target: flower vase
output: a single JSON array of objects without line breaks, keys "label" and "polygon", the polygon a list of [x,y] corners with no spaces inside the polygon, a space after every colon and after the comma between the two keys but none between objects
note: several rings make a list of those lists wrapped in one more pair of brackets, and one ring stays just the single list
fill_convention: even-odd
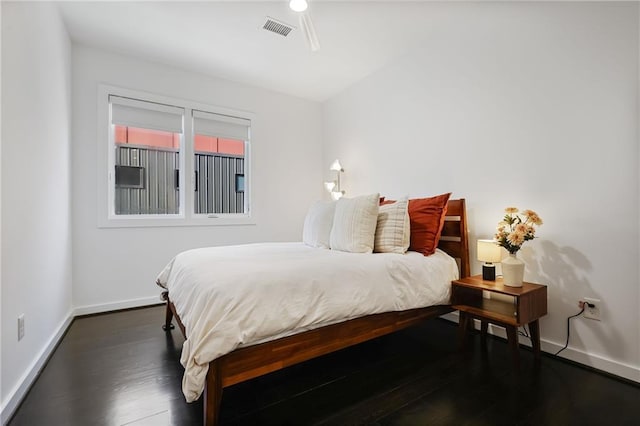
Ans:
[{"label": "flower vase", "polygon": [[524,262],[517,258],[515,253],[511,254],[501,262],[502,267],[503,281],[504,285],[514,287],[522,287],[523,280],[524,274]]}]

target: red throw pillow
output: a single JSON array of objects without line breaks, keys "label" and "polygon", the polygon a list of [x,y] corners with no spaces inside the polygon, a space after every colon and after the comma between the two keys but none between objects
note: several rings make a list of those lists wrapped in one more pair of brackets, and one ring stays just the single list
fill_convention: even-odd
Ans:
[{"label": "red throw pillow", "polygon": [[420,252],[426,256],[434,253],[438,245],[440,237],[444,224],[448,202],[451,192],[433,197],[409,200],[408,209],[410,220],[410,229],[411,233],[409,250]]}]

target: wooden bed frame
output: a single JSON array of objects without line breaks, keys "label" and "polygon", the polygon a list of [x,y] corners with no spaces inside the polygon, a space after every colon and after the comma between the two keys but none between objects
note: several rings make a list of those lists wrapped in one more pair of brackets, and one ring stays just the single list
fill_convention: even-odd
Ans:
[{"label": "wooden bed frame", "polygon": [[[378,337],[403,329],[421,322],[454,311],[450,305],[440,305],[410,310],[369,315],[256,345],[238,349],[210,362],[203,395],[204,426],[217,426],[223,388],[311,359]],[[460,277],[469,276],[469,258],[465,200],[457,199],[448,201],[447,218],[438,247],[459,261]],[[168,331],[174,328],[171,320],[175,317],[182,332],[186,339],[186,331],[167,292],[163,292],[163,297],[167,302],[167,306],[164,330]]]}]

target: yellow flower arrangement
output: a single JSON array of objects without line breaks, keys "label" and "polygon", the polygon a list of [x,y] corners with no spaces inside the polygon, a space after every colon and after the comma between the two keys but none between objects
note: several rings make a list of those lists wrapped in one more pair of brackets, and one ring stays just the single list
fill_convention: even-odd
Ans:
[{"label": "yellow flower arrangement", "polygon": [[495,235],[495,238],[499,246],[503,247],[511,254],[515,254],[521,247],[524,242],[534,239],[536,230],[534,226],[539,226],[544,223],[537,213],[531,210],[523,210],[521,213],[522,217],[518,214],[519,210],[515,207],[507,207],[505,210],[505,215],[502,221],[498,223],[497,231]]}]

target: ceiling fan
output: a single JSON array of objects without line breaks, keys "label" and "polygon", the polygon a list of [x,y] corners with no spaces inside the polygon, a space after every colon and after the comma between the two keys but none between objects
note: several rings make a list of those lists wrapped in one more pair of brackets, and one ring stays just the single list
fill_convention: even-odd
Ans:
[{"label": "ceiling fan", "polygon": [[308,45],[311,51],[316,52],[321,48],[312,22],[307,10],[308,10],[308,4],[307,0],[289,0],[289,8],[299,14],[299,25],[304,35]]}]

